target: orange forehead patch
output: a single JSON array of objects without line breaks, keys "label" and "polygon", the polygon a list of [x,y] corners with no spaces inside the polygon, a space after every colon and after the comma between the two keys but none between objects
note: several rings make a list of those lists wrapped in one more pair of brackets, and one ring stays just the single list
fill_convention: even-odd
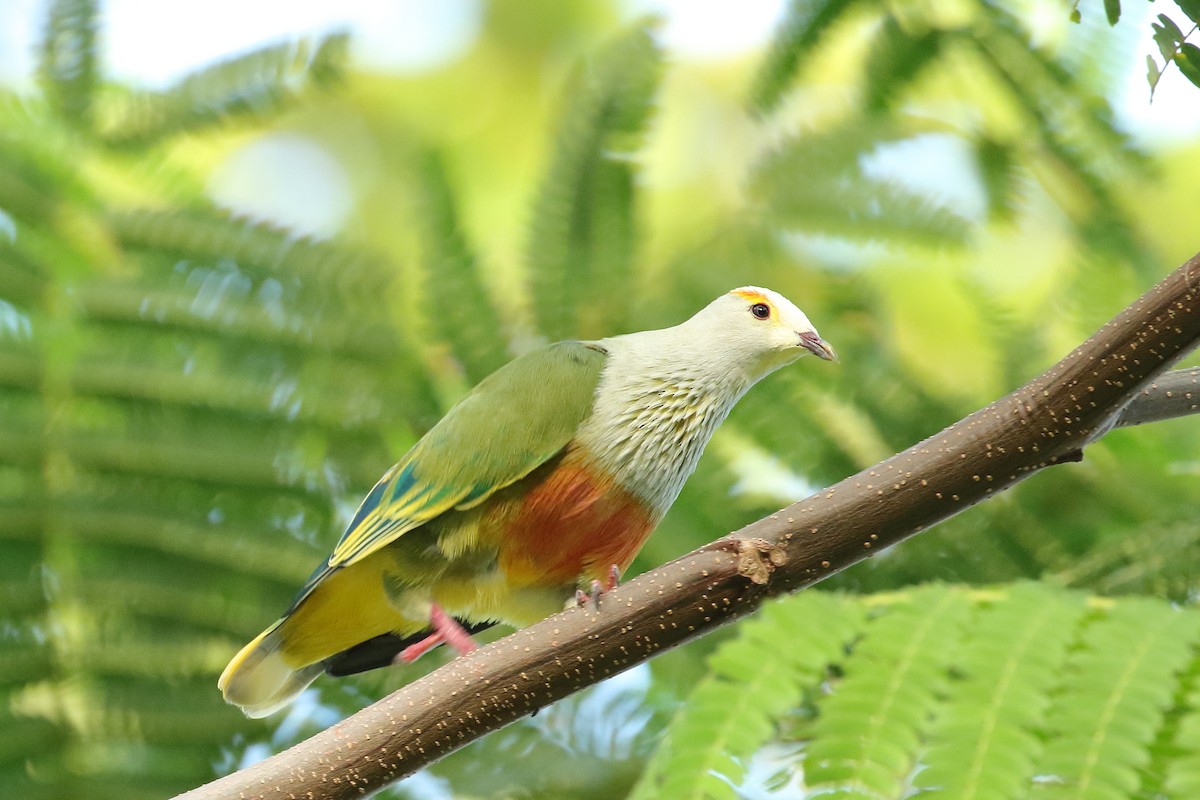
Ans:
[{"label": "orange forehead patch", "polygon": [[752,303],[764,303],[770,306],[774,305],[768,297],[763,293],[759,291],[747,289],[739,289],[731,291],[731,293]]}]

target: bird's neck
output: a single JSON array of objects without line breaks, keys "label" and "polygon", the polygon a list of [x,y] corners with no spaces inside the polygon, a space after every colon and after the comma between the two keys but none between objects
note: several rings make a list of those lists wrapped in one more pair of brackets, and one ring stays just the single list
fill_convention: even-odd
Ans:
[{"label": "bird's neck", "polygon": [[655,524],[675,500],[688,476],[693,472],[710,436],[753,382],[742,369],[717,367],[711,358],[678,356],[691,350],[672,346],[675,328],[604,340],[610,359],[601,375],[592,414],[580,432],[580,442],[599,470],[645,502]]}]

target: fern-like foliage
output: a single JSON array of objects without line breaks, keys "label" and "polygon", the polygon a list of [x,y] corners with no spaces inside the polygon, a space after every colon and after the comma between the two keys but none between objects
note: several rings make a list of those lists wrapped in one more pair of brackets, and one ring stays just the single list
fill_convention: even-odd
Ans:
[{"label": "fern-like foliage", "polygon": [[1063,672],[1063,687],[1048,715],[1047,744],[1036,768],[1039,779],[1037,797],[1058,798],[1109,798],[1117,800],[1135,795],[1143,780],[1139,772],[1150,764],[1149,748],[1173,703],[1180,675],[1196,657],[1195,645],[1200,637],[1200,616],[1180,613],[1161,601],[1134,599],[1122,603],[1086,627]]},{"label": "fern-like foliage", "polygon": [[[788,245],[800,253],[795,293],[802,298],[818,284],[824,301],[857,324],[838,331],[863,371],[851,380],[794,373],[775,376],[786,404],[750,393],[730,422],[762,448],[783,453],[787,468],[816,485],[865,466],[871,453],[904,447],[962,415],[953,400],[931,401],[928,382],[889,367],[898,360],[920,361],[911,343],[927,321],[962,314],[981,341],[957,354],[987,386],[987,396],[1026,380],[1069,341],[1089,332],[1150,280],[1154,268],[1121,184],[1154,168],[1115,123],[1094,71],[1073,69],[1070,51],[1031,44],[1028,20],[999,3],[969,2],[958,16],[864,0],[856,3],[793,3],[749,92],[755,106],[779,125],[799,115],[803,120],[756,162],[745,184],[763,223],[784,232],[782,254],[748,246],[741,253],[714,239],[706,253],[690,254],[677,271],[712,271],[722,259],[766,274],[773,259],[786,260]],[[1054,490],[1024,489],[1035,501],[993,503],[912,543],[893,555],[832,579],[841,588],[896,587],[928,578],[930,567],[949,580],[985,581],[1057,570],[1075,573],[1081,546],[1063,548],[1062,541],[1101,540],[1118,527],[1090,517],[1087,497],[1117,498],[1100,485],[1119,471],[1113,462],[1080,473],[1047,476]],[[1001,297],[996,276],[1008,267],[987,257],[997,249],[1023,258],[1020,232],[1032,228],[1051,205],[1066,219],[1061,252],[1067,282],[1051,286],[1026,279],[1022,291],[1045,292],[1045,304],[1032,314],[1025,298]],[[934,158],[940,145],[964,162],[965,203],[936,194],[904,160],[911,145]],[[1123,534],[1087,559],[1089,581],[1141,574],[1157,582],[1169,567],[1156,546],[1121,567]],[[1137,525],[1138,497],[1122,495],[1123,525]],[[1081,498],[1079,512],[1067,512],[1051,498],[1065,494]],[[855,338],[893,343],[896,349],[857,348]],[[1071,337],[1047,334],[1061,320],[1074,320]],[[1172,597],[1186,597],[1187,576],[1178,576]],[[824,90],[831,81],[846,95],[831,101]],[[957,377],[940,376],[950,395],[958,390]],[[837,399],[834,412],[816,401],[823,394]],[[903,281],[883,277],[902,264]],[[762,95],[763,75],[771,75],[771,91]],[[1095,280],[1095,269],[1102,261],[1106,279]],[[832,281],[822,269],[845,270]]]},{"label": "fern-like foliage", "polygon": [[641,23],[611,42],[575,75],[568,89],[563,122],[557,134],[551,162],[535,205],[527,256],[535,315],[540,331],[552,339],[596,336],[622,329],[622,320],[600,311],[588,298],[619,295],[629,290],[635,239],[634,191],[635,165],[633,155],[648,121],[660,74],[661,54],[651,36],[648,23]]},{"label": "fern-like foliage", "polygon": [[759,618],[743,626],[738,639],[721,647],[709,661],[710,676],[699,683],[667,731],[667,738],[630,796],[631,800],[648,800],[665,797],[681,800],[737,797],[736,787],[745,778],[745,759],[771,737],[774,721],[800,705],[814,686],[826,680],[827,665],[840,659],[843,643],[862,626],[865,614],[861,606],[834,595],[818,594],[805,606],[778,602],[767,607]]},{"label": "fern-like foliage", "polygon": [[460,225],[454,196],[440,155],[434,152],[424,152],[416,157],[415,171],[419,182],[422,238],[420,242],[427,286],[426,297],[432,311],[427,316],[433,324],[437,335],[449,344],[471,383],[477,383],[508,360],[504,342],[495,335],[503,327],[481,278],[481,266]]},{"label": "fern-like foliage", "polygon": [[91,123],[93,97],[98,79],[96,34],[100,5],[94,0],[54,0],[48,12],[40,50],[40,78],[47,97],[64,120],[74,126],[86,129]]},{"label": "fern-like foliage", "polygon": [[921,74],[926,67],[936,62],[941,54],[940,49],[947,35],[936,27],[909,32],[893,14],[886,14],[876,32],[865,67],[864,90],[868,111],[877,112],[892,105]]},{"label": "fern-like foliage", "polygon": [[887,616],[872,619],[851,655],[843,663],[844,676],[836,692],[818,703],[819,715],[814,724],[803,764],[806,784],[817,791],[858,798],[902,796],[907,776],[916,764],[922,738],[943,687],[951,653],[956,648],[969,607],[951,591],[935,587],[894,608]]},{"label": "fern-like foliage", "polygon": [[1064,561],[1064,569],[1056,575],[1056,580],[1065,585],[1086,585],[1108,594],[1138,594],[1182,599],[1188,596],[1197,578],[1195,566],[1189,557],[1200,545],[1200,532],[1189,518],[1178,520],[1162,519],[1138,526],[1131,526],[1127,536],[1098,546],[1084,557]]},{"label": "fern-like foliage", "polygon": [[777,107],[794,77],[802,60],[809,54],[820,38],[852,9],[859,4],[859,0],[792,0],[773,36],[770,49],[757,73],[750,91],[750,106],[760,114],[767,114]]},{"label": "fern-like foliage", "polygon": [[1014,586],[1004,597],[979,609],[951,665],[960,678],[951,683],[945,703],[932,728],[923,760],[925,768],[916,775],[916,785],[926,790],[920,796],[945,800],[973,800],[1020,797],[1034,775],[1034,759],[1043,748],[1036,732],[1046,727],[1050,692],[1058,680],[1084,606],[1082,599],[1065,595],[1031,584]]},{"label": "fern-like foliage", "polygon": [[[898,594],[834,599],[813,591],[777,602],[711,657],[710,672],[678,713],[634,797],[728,798],[752,793],[744,781],[748,766],[769,740],[796,742],[800,755],[774,769],[792,797],[894,798],[901,797],[1007,800],[1022,798],[1132,798],[1142,789],[1162,784],[1162,776],[1147,773],[1153,759],[1171,787],[1191,787],[1196,776],[1194,696],[1177,690],[1194,669],[1200,644],[1200,613],[1141,598],[1113,602],[1027,583],[980,593],[934,586]],[[1165,732],[1174,746],[1154,759],[1159,732]]]},{"label": "fern-like foliage", "polygon": [[108,113],[100,132],[102,139],[112,145],[126,148],[147,146],[184,132],[193,132],[243,118],[259,121],[293,104],[301,92],[309,87],[327,85],[339,77],[348,39],[344,33],[325,35],[314,42],[287,42],[259,49],[205,68],[184,78],[176,85],[162,92],[129,93]]},{"label": "fern-like foliage", "polygon": [[179,133],[197,131],[237,119],[261,121],[294,104],[303,91],[312,86],[327,86],[341,77],[348,39],[344,33],[333,33],[311,41],[286,42],[259,49],[203,69],[182,79],[178,84],[160,93],[113,89],[107,96],[100,92],[97,35],[100,4],[93,0],[55,0],[50,7],[41,45],[39,74],[46,97],[61,120],[87,135],[94,135],[109,145],[126,148],[151,146]]},{"label": "fern-like foliage", "polygon": [[979,166],[980,179],[987,201],[989,219],[999,222],[1012,222],[1015,217],[1023,179],[1027,179],[1027,173],[1021,166],[1014,146],[988,136],[981,136],[973,143],[975,163]]},{"label": "fern-like foliage", "polygon": [[1166,775],[1163,788],[1169,797],[1192,797],[1200,795],[1200,687],[1197,683],[1200,662],[1194,660],[1187,676],[1186,713],[1181,718],[1171,743],[1176,757],[1171,763]]},{"label": "fern-like foliage", "polygon": [[0,168],[19,178],[5,187],[16,200],[3,206],[18,235],[0,237],[0,271],[15,279],[0,285],[0,413],[0,614],[0,796],[161,798],[210,778],[221,748],[249,727],[221,703],[212,678],[238,645],[263,625],[263,608],[281,608],[321,554],[316,545],[333,527],[336,499],[348,485],[364,490],[395,457],[384,438],[410,439],[443,410],[422,386],[429,382],[395,332],[378,298],[395,271],[386,261],[228,216],[197,202],[185,211],[155,212],[113,208],[85,180],[60,174],[72,159],[51,139],[2,149]]},{"label": "fern-like foliage", "polygon": [[749,183],[752,192],[772,219],[789,230],[840,236],[856,242],[914,243],[940,247],[964,241],[968,228],[966,219],[939,201],[890,179],[869,175],[862,164],[880,146],[903,140],[905,133],[879,120],[856,120],[853,124],[819,133],[796,136],[758,163]]},{"label": "fern-like foliage", "polygon": [[[1000,3],[970,2],[963,18],[908,7],[896,14],[887,3],[861,2],[794,3],[776,32],[772,47],[750,92],[750,104],[764,114],[779,107],[800,62],[829,40],[844,47],[846,42],[830,33],[836,22],[872,39],[862,64],[848,64],[846,70],[863,102],[818,129],[796,137],[801,148],[809,138],[818,153],[846,136],[861,143],[866,133],[874,130],[881,110],[904,111],[921,77],[935,73],[942,87],[956,71],[967,69],[976,85],[998,90],[1027,122],[1014,129],[994,125],[989,110],[977,116],[919,106],[920,117],[941,119],[946,131],[970,143],[977,156],[977,168],[993,219],[1011,219],[1014,154],[1036,168],[1034,173],[1049,190],[1072,198],[1065,208],[1076,224],[1079,244],[1090,251],[1119,251],[1129,260],[1145,259],[1129,217],[1109,191],[1113,178],[1148,166],[1117,126],[1107,105],[1059,59],[1031,45],[1024,25]],[[886,182],[816,180],[808,158],[791,170],[769,158],[760,174],[777,183],[768,205],[785,215],[782,221],[789,227],[844,236],[854,241],[916,234],[928,241],[952,241],[962,237],[962,224],[955,225],[931,198],[915,196],[909,189]],[[777,176],[771,169],[785,167]]]},{"label": "fern-like foliage", "polygon": [[1066,67],[1030,46],[1016,19],[997,10],[992,15],[975,52],[1028,117],[1041,149],[1038,155],[1050,169],[1070,175],[1079,194],[1079,205],[1067,208],[1078,225],[1080,242],[1123,253],[1132,260],[1142,259],[1129,223],[1120,212],[1120,206],[1108,192],[1110,177],[1134,166],[1145,168],[1144,160],[1115,125],[1107,106],[1090,99],[1088,90],[1072,78]]}]

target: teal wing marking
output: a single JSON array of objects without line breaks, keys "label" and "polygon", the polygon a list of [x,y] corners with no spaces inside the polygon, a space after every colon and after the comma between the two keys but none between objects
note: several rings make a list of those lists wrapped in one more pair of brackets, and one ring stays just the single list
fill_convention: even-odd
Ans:
[{"label": "teal wing marking", "polygon": [[405,533],[450,510],[469,508],[485,500],[494,492],[517,481],[562,450],[572,440],[580,424],[589,416],[606,353],[599,345],[577,342],[562,342],[522,355],[483,380],[418,442],[401,461],[391,468],[368,494],[329,559],[327,569],[350,565],[392,542]]}]

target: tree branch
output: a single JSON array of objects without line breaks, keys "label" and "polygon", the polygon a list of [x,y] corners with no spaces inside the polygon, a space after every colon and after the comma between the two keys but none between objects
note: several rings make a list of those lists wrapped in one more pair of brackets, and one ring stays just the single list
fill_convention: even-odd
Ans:
[{"label": "tree branch", "polygon": [[1117,422],[1118,427],[1131,426],[1160,421],[1193,414],[1200,412],[1200,367],[1164,373],[1140,391],[1121,414]]},{"label": "tree branch", "polygon": [[458,659],[283,753],[180,796],[192,800],[216,798],[348,798],[374,791],[527,714],[754,610],[768,596],[805,587],[1000,492],[1048,465],[1078,459],[1083,448],[1117,424],[1136,424],[1192,412],[1197,369],[1155,378],[1200,341],[1200,254],[1155,286],[1042,376],[934,436],[811,497],[635,579],[605,595],[601,609],[570,609]]}]

